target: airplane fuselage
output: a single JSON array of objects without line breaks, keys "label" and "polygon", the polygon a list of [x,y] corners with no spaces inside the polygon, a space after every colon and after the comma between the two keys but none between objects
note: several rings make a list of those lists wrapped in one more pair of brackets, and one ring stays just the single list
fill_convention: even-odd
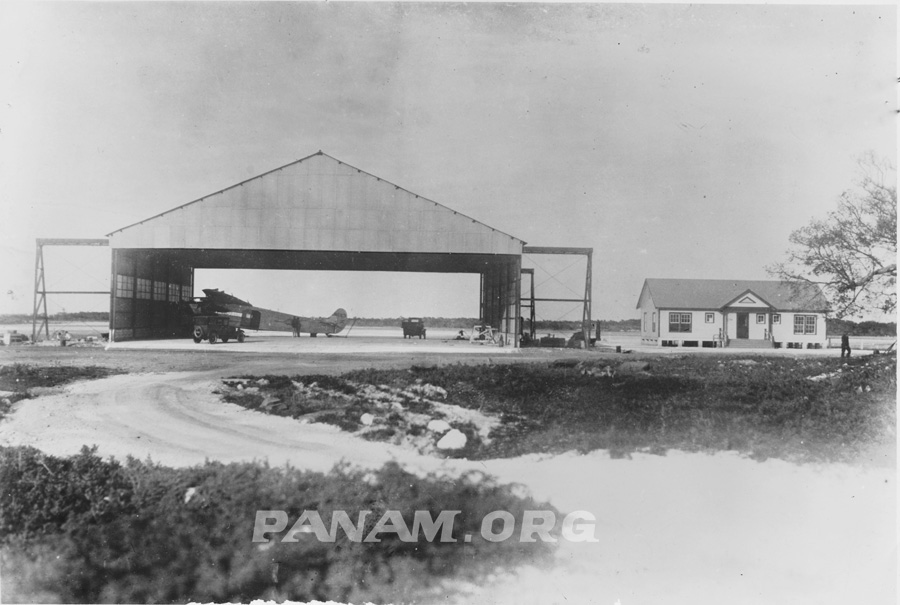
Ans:
[{"label": "airplane fuselage", "polygon": [[292,332],[296,335],[309,334],[314,337],[320,334],[331,335],[341,331],[346,326],[347,316],[343,309],[337,309],[329,318],[314,318],[298,316],[253,306],[247,302],[217,290],[205,289],[206,298],[196,305],[196,312],[206,312],[202,309],[207,309],[216,314],[240,318],[240,329],[246,330],[281,331]]},{"label": "airplane fuselage", "polygon": [[319,334],[330,335],[341,331],[344,326],[343,322],[330,319],[325,319],[301,317],[256,307],[229,308],[229,314],[241,315],[241,329],[272,331],[283,331],[308,334],[315,336]]},{"label": "airplane fuselage", "polygon": [[246,301],[215,289],[203,289],[205,297],[196,299],[190,304],[193,315],[225,315],[240,320],[240,330],[265,330],[279,332],[292,332],[296,335],[305,334],[312,336],[323,334],[330,336],[342,330],[347,323],[347,312],[339,308],[329,317],[318,318],[314,317],[302,317],[259,307],[255,307]]}]

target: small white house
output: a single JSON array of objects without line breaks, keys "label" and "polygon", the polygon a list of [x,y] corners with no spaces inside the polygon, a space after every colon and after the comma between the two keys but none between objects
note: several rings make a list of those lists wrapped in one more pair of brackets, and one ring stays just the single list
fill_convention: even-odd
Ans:
[{"label": "small white house", "polygon": [[826,344],[826,316],[828,304],[820,289],[816,285],[781,281],[747,281],[691,279],[645,279],[637,307],[640,311],[642,344],[669,346],[772,348],[823,348]]}]

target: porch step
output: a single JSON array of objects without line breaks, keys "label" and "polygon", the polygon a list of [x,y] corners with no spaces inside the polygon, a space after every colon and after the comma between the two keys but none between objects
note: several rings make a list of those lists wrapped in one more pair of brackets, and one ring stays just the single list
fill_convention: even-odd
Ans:
[{"label": "porch step", "polygon": [[772,341],[763,339],[731,339],[728,343],[728,348],[752,348],[756,349],[763,348],[774,348],[774,345]]}]

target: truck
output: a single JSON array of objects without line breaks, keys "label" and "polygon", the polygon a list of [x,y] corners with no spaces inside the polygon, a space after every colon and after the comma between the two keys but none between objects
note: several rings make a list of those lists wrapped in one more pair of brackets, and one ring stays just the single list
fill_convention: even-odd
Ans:
[{"label": "truck", "polygon": [[192,335],[195,343],[199,343],[204,340],[208,340],[209,344],[214,344],[219,340],[226,343],[233,338],[240,342],[244,342],[245,336],[244,332],[240,328],[240,324],[241,318],[224,315],[199,315],[193,317],[193,328]]},{"label": "truck", "polygon": [[410,338],[417,336],[421,339],[426,338],[426,329],[423,320],[420,318],[408,318],[402,322],[402,326],[404,338]]}]

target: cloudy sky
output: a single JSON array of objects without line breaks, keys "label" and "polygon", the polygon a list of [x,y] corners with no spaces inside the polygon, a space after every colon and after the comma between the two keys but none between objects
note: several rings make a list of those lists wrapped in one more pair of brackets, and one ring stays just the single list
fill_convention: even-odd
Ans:
[{"label": "cloudy sky", "polygon": [[[96,237],[320,150],[535,245],[594,247],[594,316],[631,319],[644,277],[766,279],[765,266],[782,258],[790,232],[827,213],[858,175],[857,156],[869,150],[896,163],[897,16],[895,7],[742,5],[407,3],[6,3],[0,4],[0,214],[5,233],[0,242],[0,312],[29,312],[32,304],[35,237]],[[197,285],[222,287],[257,304],[305,314],[326,314],[339,304],[356,316],[477,315],[478,281],[470,276],[212,274],[204,271]],[[58,249],[48,254],[48,289],[103,289],[108,287],[108,250]],[[581,293],[584,264],[536,257],[543,294]],[[107,309],[105,297],[51,298],[49,311]],[[566,311],[563,307],[539,313],[552,320]]]}]

